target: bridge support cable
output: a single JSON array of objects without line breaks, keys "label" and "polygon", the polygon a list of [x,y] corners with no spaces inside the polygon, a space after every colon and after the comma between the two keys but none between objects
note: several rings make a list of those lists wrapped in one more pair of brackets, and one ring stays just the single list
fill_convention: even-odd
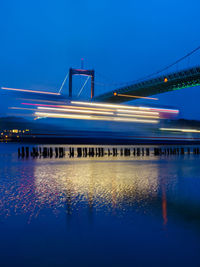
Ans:
[{"label": "bridge support cable", "polygon": [[[199,50],[200,50],[200,46],[198,46],[198,47],[194,49],[185,55],[174,62],[157,71],[146,76],[140,78],[134,81],[130,82],[129,83],[129,84],[139,82],[150,78],[167,70],[176,65],[182,61],[187,58],[190,59],[191,54],[192,55]],[[178,72],[179,72],[178,68],[177,71]]]},{"label": "bridge support cable", "polygon": [[196,67],[194,68],[187,69],[177,72],[171,73],[167,75],[164,75],[144,81],[130,85],[125,87],[117,88],[119,89],[100,95],[94,99],[97,101],[104,102],[111,102],[120,103],[125,102],[139,98],[146,98],[150,96],[181,89],[196,86],[200,86],[200,67]]},{"label": "bridge support cable", "polygon": [[78,94],[78,98],[79,97],[87,83],[90,77],[89,75],[83,85]]},{"label": "bridge support cable", "polygon": [[68,72],[64,79],[62,84],[60,88],[58,93],[60,94],[63,88],[63,87],[67,80],[69,75],[69,72]]},{"label": "bridge support cable", "polygon": [[193,50],[192,51],[188,53],[184,56],[180,58],[174,62],[158,71],[150,75],[147,75],[149,76],[145,78],[148,78],[152,76],[156,76],[155,75],[165,71],[166,70],[172,67],[185,59],[188,58],[193,54],[199,50],[200,50],[200,46],[199,46]]},{"label": "bridge support cable", "polygon": [[[190,56],[192,55],[199,50],[200,50],[200,46],[198,46],[198,47],[194,49],[185,55],[174,62],[153,73],[150,74],[137,79],[129,82],[114,83],[110,83],[107,85],[112,86],[125,86],[132,85],[134,83],[138,83],[155,76],[161,73],[162,73],[167,70],[176,65],[187,58],[188,58],[188,62],[190,62]],[[99,73],[99,75],[100,75],[105,78],[106,77]],[[179,71],[179,65],[177,71],[178,73]],[[108,80],[107,76],[106,79]],[[188,64],[189,66],[189,63]]]}]

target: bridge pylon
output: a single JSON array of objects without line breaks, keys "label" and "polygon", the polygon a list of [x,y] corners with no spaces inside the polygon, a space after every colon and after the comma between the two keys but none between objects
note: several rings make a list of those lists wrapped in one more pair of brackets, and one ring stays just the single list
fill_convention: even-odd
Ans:
[{"label": "bridge pylon", "polygon": [[78,69],[70,68],[69,71],[69,96],[71,99],[72,95],[72,79],[73,75],[90,76],[91,78],[91,100],[94,96],[94,83],[95,71],[93,70]]}]

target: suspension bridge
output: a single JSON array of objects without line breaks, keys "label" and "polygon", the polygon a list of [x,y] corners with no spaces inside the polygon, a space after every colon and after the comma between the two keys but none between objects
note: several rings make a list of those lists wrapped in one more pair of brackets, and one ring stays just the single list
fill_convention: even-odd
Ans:
[{"label": "suspension bridge", "polygon": [[195,67],[193,68],[187,69],[179,72],[175,72],[167,75],[163,75],[153,79],[149,79],[141,82],[132,84],[128,86],[123,87],[105,94],[100,95],[94,98],[95,101],[120,103],[129,101],[131,100],[143,98],[144,99],[157,99],[148,97],[154,95],[155,95],[167,92],[181,89],[189,87],[200,86],[200,67]]},{"label": "suspension bridge", "polygon": [[[86,69],[83,68],[83,60],[80,69],[70,68],[61,85],[57,93],[53,92],[38,91],[1,87],[1,89],[11,90],[17,91],[21,91],[25,93],[36,93],[42,95],[47,94],[53,98],[65,98],[66,94],[63,89],[66,89],[67,79],[68,81],[68,95],[69,99],[76,97],[80,97],[89,80],[91,80],[90,93],[90,100],[98,102],[120,103],[127,102],[133,100],[140,99],[144,99],[159,100],[153,96],[167,92],[178,90],[185,88],[191,87],[200,86],[200,65],[184,68],[178,71],[170,71],[173,67],[186,60],[190,60],[192,55],[195,54],[196,57],[196,51],[200,51],[200,46],[198,47],[169,65],[161,69],[138,80],[128,83],[119,83],[107,84],[109,88],[109,91],[105,93],[105,89],[100,95],[98,86],[101,85],[105,86],[106,83],[101,83],[97,81],[96,82],[95,71]],[[78,93],[74,90],[72,86],[73,77],[78,75],[83,77],[86,76],[86,79],[81,86],[81,88]]]},{"label": "suspension bridge", "polygon": [[[66,77],[69,78],[69,97],[72,98],[72,76],[77,75],[88,76],[86,80],[80,90],[78,94],[79,97],[91,76],[91,99],[94,101],[101,102],[120,103],[138,99],[148,99],[157,100],[157,98],[151,96],[157,95],[163,93],[178,90],[185,88],[190,87],[200,86],[200,66],[191,67],[185,68],[180,71],[169,72],[169,71],[173,66],[177,66],[182,61],[190,59],[193,54],[200,50],[200,46],[195,49],[169,65],[147,76],[142,78],[138,81],[133,82],[128,84],[122,85],[120,87],[115,84],[116,88],[105,93],[100,94],[95,96],[94,90],[94,86],[101,84],[94,81],[95,74],[94,70],[74,69],[71,68],[69,72],[65,78],[64,82],[66,82]],[[62,84],[59,92],[61,92],[64,84]],[[167,71],[168,73],[162,74]]]}]

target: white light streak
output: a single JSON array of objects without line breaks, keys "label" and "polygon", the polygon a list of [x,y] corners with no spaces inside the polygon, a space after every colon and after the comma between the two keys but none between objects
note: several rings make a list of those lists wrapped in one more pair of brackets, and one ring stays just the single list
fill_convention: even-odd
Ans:
[{"label": "white light streak", "polygon": [[155,115],[159,115],[159,112],[146,111],[136,110],[132,111],[123,109],[117,109],[118,112],[122,112],[134,114],[136,113],[137,114],[146,114]]},{"label": "white light streak", "polygon": [[41,110],[41,109],[44,110],[62,111],[67,112],[83,113],[95,114],[93,113],[98,114],[112,115],[115,113],[111,112],[96,111],[90,110],[82,110],[76,109],[60,108],[44,107],[36,107]]},{"label": "white light streak", "polygon": [[113,104],[109,104],[89,102],[75,101],[71,101],[72,104],[76,104],[85,105],[93,106],[106,107],[120,109],[120,108],[138,110],[143,110],[150,111],[161,112],[178,113],[180,112],[177,110],[168,109],[162,108],[153,108],[137,106],[120,105]]},{"label": "white light streak", "polygon": [[47,92],[41,91],[29,90],[23,89],[9,88],[5,87],[1,87],[1,89],[5,90],[16,91],[24,92],[33,93],[43,94],[52,95],[60,95],[60,93]]},{"label": "white light streak", "polygon": [[91,116],[83,115],[76,115],[68,114],[52,113],[47,113],[39,112],[35,112],[35,115],[39,117],[48,117],[63,118],[68,118],[83,119],[91,119]]},{"label": "white light streak", "polygon": [[160,128],[161,131],[174,131],[181,132],[196,133],[200,133],[200,130],[192,129],[183,129],[179,128],[181,129],[177,128]]},{"label": "white light streak", "polygon": [[149,120],[135,119],[130,119],[126,118],[128,119],[124,118],[114,118],[115,121],[132,122],[136,122],[149,123],[157,123],[160,121],[156,120]]},{"label": "white light streak", "polygon": [[117,116],[129,117],[133,117],[148,118],[152,118],[159,119],[159,116],[144,115],[138,115],[134,114],[136,115],[130,114],[117,113]]},{"label": "white light streak", "polygon": [[150,110],[162,112],[166,113],[164,112],[169,113],[173,113],[178,114],[179,112],[179,110],[168,109],[160,108],[150,108]]},{"label": "white light streak", "polygon": [[33,103],[22,103],[22,105],[37,106],[45,107],[64,108],[76,109],[79,108],[77,109],[90,110],[95,110],[104,111],[108,111],[110,112],[115,110],[111,109],[107,109],[99,108],[83,107],[79,106],[65,105],[52,105]]},{"label": "white light streak", "polygon": [[130,109],[145,110],[150,110],[150,108],[144,107],[139,107],[131,106],[121,105],[109,104],[97,103],[85,102],[75,101],[71,101],[72,105],[73,104],[88,105],[93,106],[105,107],[116,108],[123,108]]},{"label": "white light streak", "polygon": [[154,120],[149,120],[133,119],[125,118],[107,117],[102,117],[93,116],[81,115],[66,114],[56,113],[51,113],[35,112],[35,116],[39,117],[43,117],[62,118],[79,119],[94,120],[111,121],[129,122],[149,123],[157,123],[160,121]]}]

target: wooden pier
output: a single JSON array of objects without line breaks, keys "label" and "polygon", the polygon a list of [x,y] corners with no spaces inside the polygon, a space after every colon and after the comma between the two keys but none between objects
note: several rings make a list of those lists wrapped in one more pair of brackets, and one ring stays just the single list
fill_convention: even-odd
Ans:
[{"label": "wooden pier", "polygon": [[163,156],[184,155],[188,155],[192,154],[196,155],[200,155],[200,148],[198,147],[139,147],[133,147],[135,146],[127,147],[86,147],[46,147],[36,146],[31,148],[28,146],[25,147],[23,146],[18,148],[18,158],[30,158],[28,157],[36,158],[62,158],[67,157],[71,158],[78,157],[76,158],[99,157],[106,157],[104,156],[111,157],[136,157]]}]

